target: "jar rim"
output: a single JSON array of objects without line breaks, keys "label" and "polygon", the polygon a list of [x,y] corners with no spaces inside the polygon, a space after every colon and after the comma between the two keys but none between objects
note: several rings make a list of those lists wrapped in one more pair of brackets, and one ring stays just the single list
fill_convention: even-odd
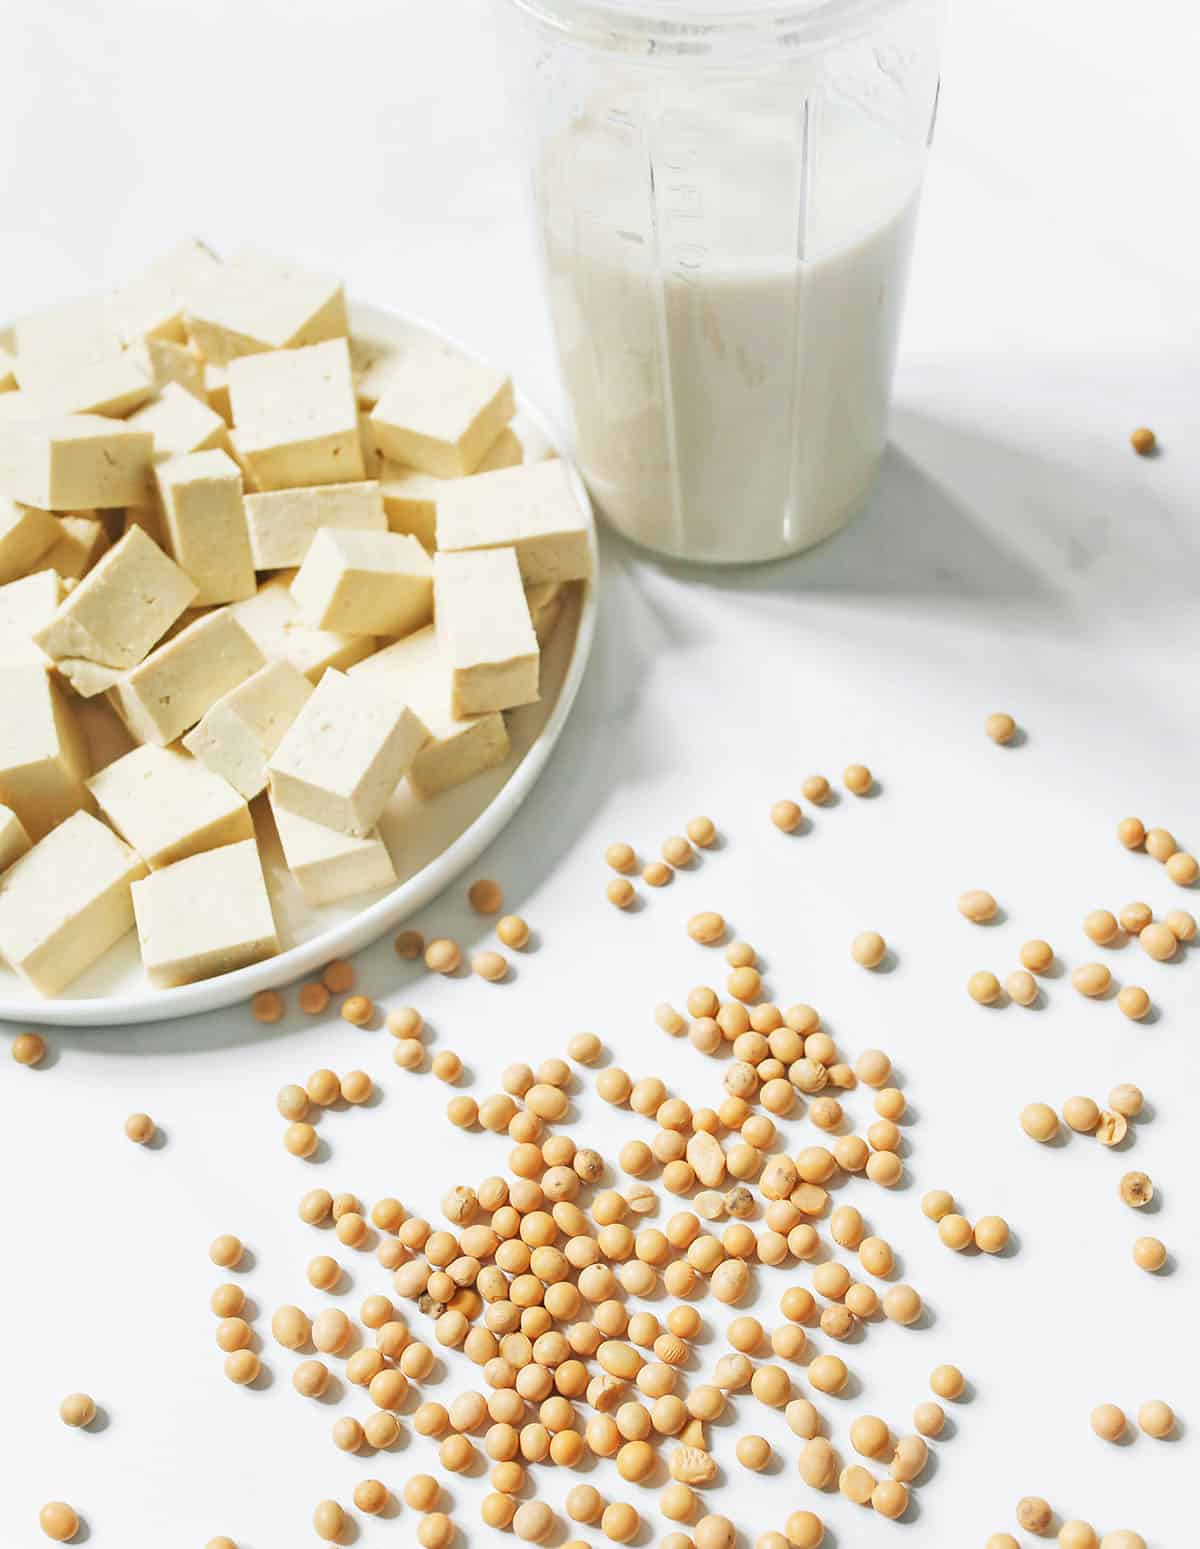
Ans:
[{"label": "jar rim", "polygon": [[739,47],[767,35],[793,44],[828,39],[856,30],[877,17],[911,4],[913,0],[509,0],[510,4],[544,26],[593,45],[653,54],[699,55],[719,53],[724,47]]}]

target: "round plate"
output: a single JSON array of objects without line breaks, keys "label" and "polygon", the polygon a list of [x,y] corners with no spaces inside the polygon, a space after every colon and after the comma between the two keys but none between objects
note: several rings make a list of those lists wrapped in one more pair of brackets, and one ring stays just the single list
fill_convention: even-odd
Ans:
[{"label": "round plate", "polygon": [[[262,963],[186,986],[157,991],[146,983],[134,931],[130,932],[60,996],[44,1000],[0,963],[0,1016],[1,1020],[76,1026],[126,1024],[181,1017],[231,1005],[265,989],[281,986],[337,958],[358,951],[423,907],[474,862],[514,816],[548,762],[582,681],[596,626],[596,535],[588,494],[576,470],[568,464],[577,498],[587,517],[593,560],[593,582],[568,586],[561,614],[542,654],[540,702],[507,713],[512,749],[505,763],[429,800],[420,802],[403,783],[379,824],[396,866],[398,884],[315,909],[306,905],[284,864],[264,797],[251,804],[266,875],[284,950]],[[447,349],[468,353],[438,330],[382,308],[351,306],[354,337],[395,346],[431,338]],[[513,426],[531,461],[555,453],[547,420],[520,394]]]}]

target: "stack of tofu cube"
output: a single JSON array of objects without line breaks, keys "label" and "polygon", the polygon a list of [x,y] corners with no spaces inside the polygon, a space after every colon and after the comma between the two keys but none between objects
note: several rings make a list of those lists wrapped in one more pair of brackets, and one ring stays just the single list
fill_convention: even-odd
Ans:
[{"label": "stack of tofu cube", "polygon": [[[273,821],[287,865],[308,904],[319,905],[395,881],[394,863],[377,825],[402,780],[424,800],[504,761],[510,749],[505,713],[539,699],[540,650],[561,610],[565,587],[591,576],[588,524],[561,462],[523,462],[511,381],[415,332],[398,342],[351,337],[341,284],[251,251],[222,262],[199,242],[185,242],[117,292],[25,317],[0,352],[0,956],[41,994],[57,995],[135,926],[149,983],[168,988],[247,965],[281,950],[255,827]],[[98,716],[117,720],[125,753],[95,769],[86,725]]]}]

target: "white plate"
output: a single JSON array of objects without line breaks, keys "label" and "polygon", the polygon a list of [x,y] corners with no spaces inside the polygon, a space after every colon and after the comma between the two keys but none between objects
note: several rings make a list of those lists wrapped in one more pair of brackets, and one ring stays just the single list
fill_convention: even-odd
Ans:
[{"label": "white plate", "polygon": [[[263,990],[284,985],[338,957],[356,952],[420,909],[470,866],[511,820],[545,768],[578,691],[592,645],[596,619],[595,583],[570,586],[561,616],[542,656],[541,701],[508,714],[512,751],[504,764],[427,802],[413,798],[404,784],[380,823],[401,880],[389,890],[376,890],[318,909],[308,908],[284,865],[264,799],[252,804],[269,887],[285,950],[265,962],[196,984],[165,990],[150,988],[142,971],[135,932],[129,933],[59,997],[43,1000],[6,967],[0,964],[0,1020],[76,1026],[116,1025],[180,1017],[228,1006]],[[351,307],[355,335],[401,341],[431,335],[449,348],[460,346],[427,326],[377,307]],[[514,425],[532,461],[554,448],[546,421],[521,394]],[[572,481],[582,509],[587,513],[595,574],[596,544],[594,522],[584,485],[572,466]]]}]

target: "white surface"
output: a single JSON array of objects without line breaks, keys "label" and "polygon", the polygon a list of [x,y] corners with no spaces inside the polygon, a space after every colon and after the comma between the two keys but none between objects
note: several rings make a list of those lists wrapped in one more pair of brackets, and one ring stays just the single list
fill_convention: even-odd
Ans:
[{"label": "white surface", "polygon": [[[1200,1376],[1194,1334],[1198,957],[1159,967],[1128,947],[1111,958],[1119,978],[1147,984],[1163,1015],[1131,1025],[1053,980],[1048,1007],[984,1011],[961,986],[976,966],[1005,967],[1028,934],[1083,960],[1086,909],[1144,896],[1160,909],[1181,899],[1146,857],[1124,853],[1111,836],[1127,810],[1197,844],[1196,59],[1198,25],[1191,11],[1157,0],[1128,15],[1067,0],[1032,13],[988,0],[959,9],[901,353],[894,448],[869,515],[826,549],[780,568],[730,578],[656,569],[608,540],[600,641],[571,726],[536,797],[481,863],[538,932],[511,985],[424,981],[381,945],[360,959],[362,985],[387,1004],[411,1000],[493,1091],[502,1064],[560,1053],[569,1032],[594,1027],[635,1074],[657,1070],[693,1102],[713,1097],[717,1070],[652,1026],[651,1004],[716,972],[682,921],[695,907],[719,907],[762,950],[780,1000],[810,999],[849,1052],[889,1047],[912,1097],[912,1187],[895,1195],[851,1186],[935,1314],[929,1330],[874,1329],[848,1352],[862,1400],[822,1402],[843,1453],[849,1414],[868,1408],[903,1424],[939,1360],[957,1361],[977,1390],[920,1490],[912,1526],[878,1521],[834,1498],[822,1510],[838,1549],[980,1549],[1026,1491],[1106,1528],[1137,1526],[1154,1549],[1191,1541]],[[261,1332],[280,1301],[317,1307],[303,1264],[329,1241],[293,1215],[301,1191],[317,1181],[433,1212],[442,1183],[497,1170],[507,1147],[496,1138],[459,1135],[434,1082],[394,1071],[386,1035],[298,1018],[258,1029],[243,1011],[130,1032],[53,1034],[54,1065],[36,1073],[5,1064],[5,1489],[0,1541],[34,1549],[36,1506],[65,1495],[85,1514],[95,1549],[201,1545],[227,1531],[243,1549],[311,1543],[310,1510],[370,1473],[394,1485],[435,1460],[412,1438],[394,1457],[351,1459],[327,1438],[337,1408],[301,1402],[288,1382],[294,1358],[267,1353],[274,1384],[263,1394],[233,1390],[219,1374],[205,1245],[217,1230],[246,1237]],[[7,191],[4,278],[9,309],[115,278],[184,229],[227,247],[244,237],[343,271],[365,293],[439,320],[550,399],[550,355],[483,3],[208,6],[184,26],[179,9],[53,3],[0,22],[0,179]],[[1141,1081],[1155,1110],[1128,1155],[1037,1148],[1015,1126],[1029,1100]],[[718,819],[729,844],[644,909],[620,916],[603,901],[602,844],[619,835],[650,849],[697,809]],[[308,1167],[283,1154],[273,1092],[319,1065],[370,1069],[382,1090],[378,1108],[332,1115],[320,1125],[330,1156]],[[884,789],[869,803],[845,802],[790,841],[766,825],[766,806],[812,767],[834,772],[851,758],[877,768]],[[918,1214],[921,1190],[953,1188],[970,1213],[1007,1213],[1021,1242],[1013,1259],[955,1258]],[[1174,1403],[1183,1439],[1109,1450],[1087,1430],[1099,1400]],[[718,1426],[715,1445],[748,1529],[813,1501],[793,1472],[748,1483]],[[646,1129],[582,1096],[577,1130],[608,1149]],[[90,1389],[111,1418],[102,1435],[68,1432],[54,1406],[71,1389]],[[1161,1186],[1162,1210],[1135,1217],[1115,1197],[1116,1177],[1143,1165]],[[896,972],[854,970],[848,939],[860,927],[882,929],[897,954]],[[1002,899],[1007,922],[971,928],[953,911],[963,886],[988,886]],[[1131,1265],[1131,1240],[1153,1230],[1172,1246],[1179,1268],[1165,1279]],[[357,1519],[363,1549],[413,1542],[412,1514]],[[424,928],[481,937],[458,889],[424,913]],[[455,1514],[475,1545],[505,1542],[476,1525],[483,1480],[454,1481]],[[122,1139],[120,1121],[135,1107],[161,1120],[168,1143],[143,1152]],[[1006,707],[1028,741],[999,751],[981,736],[988,710]],[[618,1485],[608,1465],[590,1475],[611,1498],[645,1498],[657,1541],[656,1494]],[[1126,446],[1135,423],[1160,430],[1166,454],[1138,462]],[[756,1403],[737,1400],[737,1426],[783,1435]],[[357,1308],[374,1263],[344,1252],[356,1284],[343,1301]],[[803,1271],[763,1276],[761,1316]],[[570,1480],[542,1472],[538,1487],[558,1506]]]},{"label": "white surface", "polygon": [[[37,1017],[41,1022],[74,1026],[116,1025],[212,1011],[245,1000],[261,990],[289,983],[337,955],[354,952],[396,926],[458,876],[502,830],[535,785],[552,754],[578,692],[594,637],[597,612],[595,587],[571,586],[541,662],[540,700],[509,715],[510,752],[503,762],[471,781],[423,802],[402,782],[379,823],[399,881],[317,907],[308,905],[287,867],[263,797],[252,808],[282,947],[277,955],[228,974],[164,990],[149,985],[141,959],[136,932],[130,931],[57,998],[43,998],[0,961],[0,1017]],[[423,325],[373,306],[352,305],[352,323],[375,339],[398,340],[427,331]],[[545,418],[520,393],[513,428],[535,450],[549,440]],[[588,539],[595,557],[596,534],[586,493],[573,468],[568,480],[585,516]]]}]

